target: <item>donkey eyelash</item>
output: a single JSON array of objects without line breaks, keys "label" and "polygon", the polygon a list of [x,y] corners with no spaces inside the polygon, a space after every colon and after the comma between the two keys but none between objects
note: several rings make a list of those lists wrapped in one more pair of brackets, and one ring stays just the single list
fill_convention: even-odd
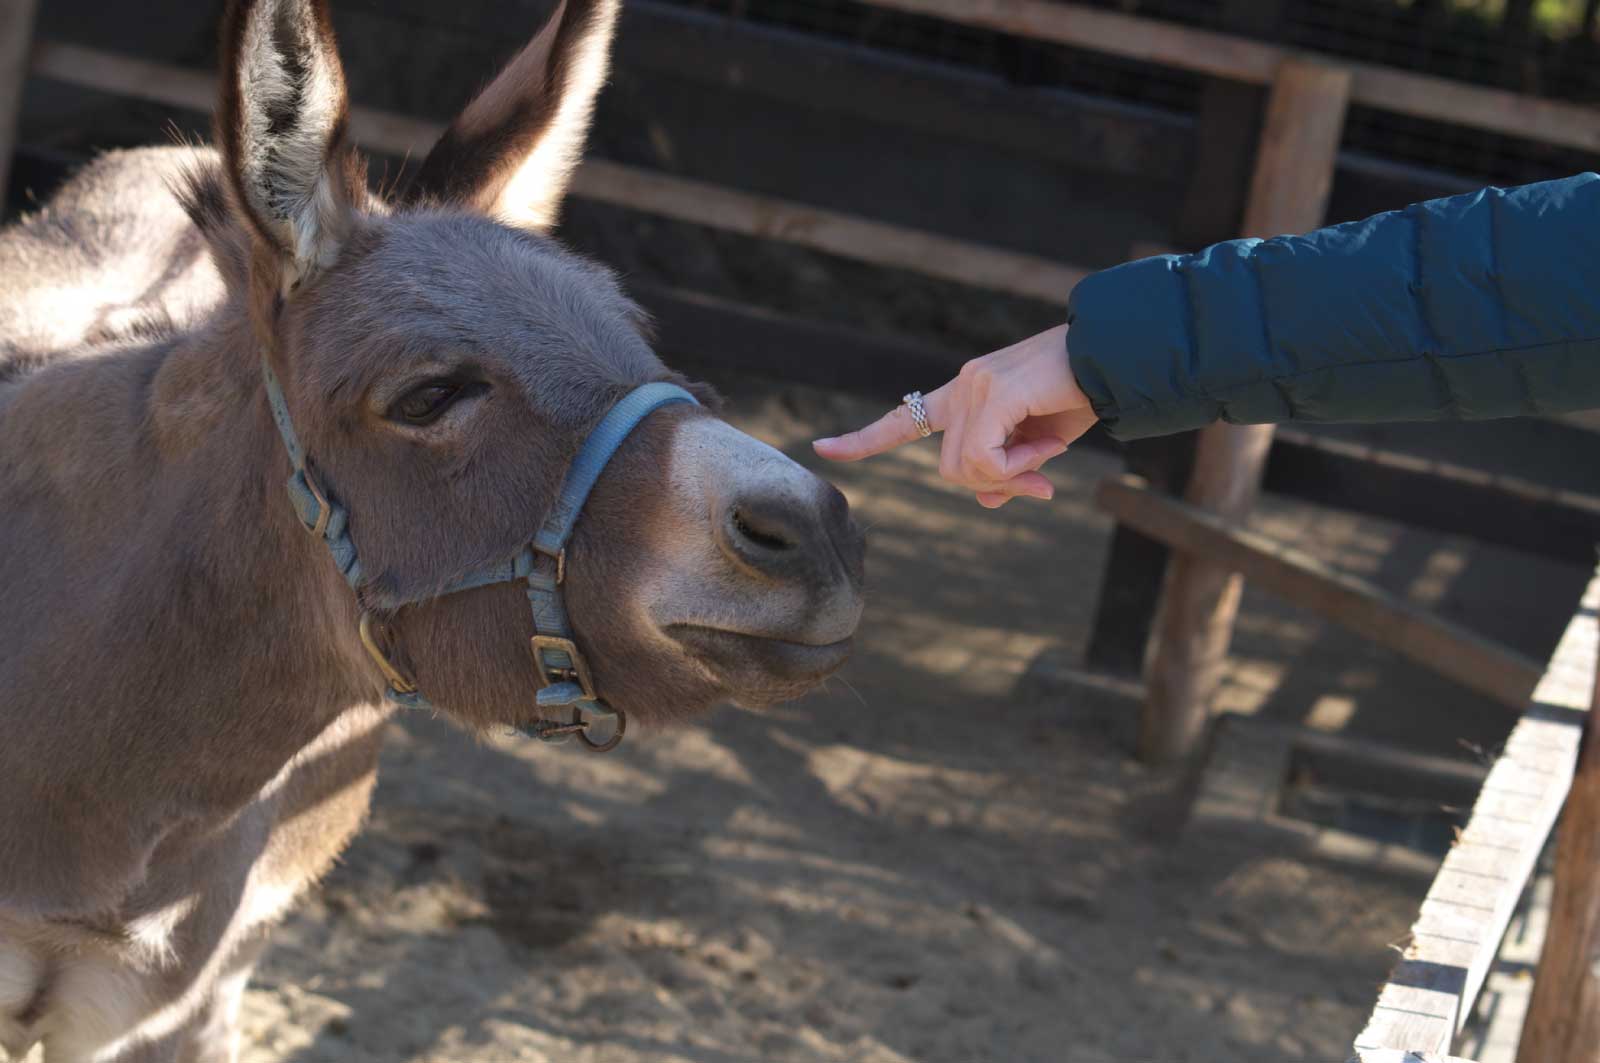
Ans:
[{"label": "donkey eyelash", "polygon": [[489,389],[487,382],[473,378],[463,379],[459,376],[426,380],[406,390],[390,404],[385,413],[386,419],[412,427],[426,427],[434,423],[462,399],[484,395]]}]

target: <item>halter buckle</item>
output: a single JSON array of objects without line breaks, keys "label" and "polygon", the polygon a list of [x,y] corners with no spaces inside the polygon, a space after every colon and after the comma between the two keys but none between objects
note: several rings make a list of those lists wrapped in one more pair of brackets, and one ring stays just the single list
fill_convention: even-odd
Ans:
[{"label": "halter buckle", "polygon": [[540,546],[537,541],[529,544],[534,551],[544,556],[552,558],[555,562],[556,569],[555,576],[555,583],[559,588],[564,582],[566,567],[566,550],[564,546],[558,550],[553,552]]},{"label": "halter buckle", "polygon": [[404,675],[388,658],[378,641],[374,631],[371,614],[363,612],[360,620],[359,631],[361,642],[384,676],[392,690],[400,694],[414,694],[418,689],[415,683]]},{"label": "halter buckle", "polygon": [[[586,662],[571,639],[552,636],[536,635],[531,638],[531,647],[542,688],[549,685],[554,681],[575,681],[581,689],[586,701],[597,701],[598,697]],[[561,666],[548,663],[544,657],[547,652],[564,653],[570,662],[570,666]]]},{"label": "halter buckle", "polygon": [[317,538],[323,537],[331,519],[332,507],[308,469],[302,467],[298,472],[301,480],[318,506],[315,523],[307,528],[308,533]]}]

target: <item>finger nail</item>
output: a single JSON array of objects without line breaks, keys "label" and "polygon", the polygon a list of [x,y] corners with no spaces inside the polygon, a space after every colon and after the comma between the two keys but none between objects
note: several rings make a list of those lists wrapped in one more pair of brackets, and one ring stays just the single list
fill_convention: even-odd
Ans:
[{"label": "finger nail", "polygon": [[1053,488],[1047,488],[1043,489],[1036,489],[1030,493],[1033,497],[1047,501],[1052,500],[1054,493]]},{"label": "finger nail", "polygon": [[814,440],[812,444],[814,448],[820,448],[830,446],[837,442],[837,437],[828,437]]}]

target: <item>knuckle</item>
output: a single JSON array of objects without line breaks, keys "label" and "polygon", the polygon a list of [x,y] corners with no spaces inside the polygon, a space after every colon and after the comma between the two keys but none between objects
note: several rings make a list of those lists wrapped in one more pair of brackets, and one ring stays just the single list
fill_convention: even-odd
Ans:
[{"label": "knuckle", "polygon": [[971,384],[977,386],[985,386],[993,379],[994,373],[992,365],[985,359],[979,359],[967,363],[963,366],[961,375]]}]

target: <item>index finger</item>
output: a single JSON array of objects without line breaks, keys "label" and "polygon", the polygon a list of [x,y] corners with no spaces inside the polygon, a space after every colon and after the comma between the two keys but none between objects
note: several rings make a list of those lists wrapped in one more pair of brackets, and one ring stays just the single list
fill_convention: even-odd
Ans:
[{"label": "index finger", "polygon": [[[907,443],[922,438],[908,407],[903,404],[884,416],[860,429],[839,436],[815,440],[813,446],[820,456],[835,461],[854,461],[884,453]],[[929,425],[933,432],[944,431],[949,383],[922,397]]]}]

